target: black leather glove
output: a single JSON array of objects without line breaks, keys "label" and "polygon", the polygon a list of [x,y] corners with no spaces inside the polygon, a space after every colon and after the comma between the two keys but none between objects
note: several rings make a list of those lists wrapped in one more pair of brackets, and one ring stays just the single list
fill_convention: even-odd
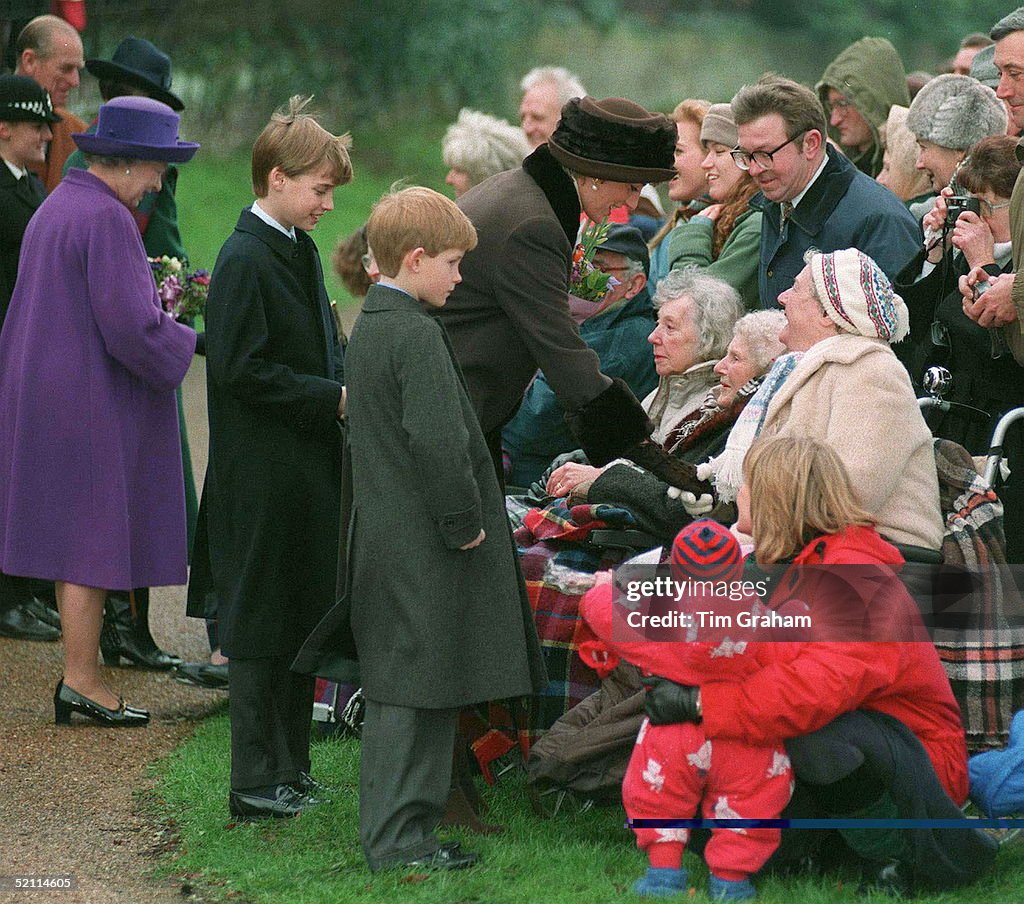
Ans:
[{"label": "black leather glove", "polygon": [[698,724],[703,720],[699,704],[699,687],[683,685],[666,678],[655,676],[646,676],[641,679],[645,688],[644,707],[652,725],[662,725],[687,722]]}]

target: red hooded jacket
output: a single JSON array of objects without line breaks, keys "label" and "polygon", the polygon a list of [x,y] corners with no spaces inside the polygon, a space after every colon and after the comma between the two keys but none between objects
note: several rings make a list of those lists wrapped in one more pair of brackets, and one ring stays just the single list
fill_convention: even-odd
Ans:
[{"label": "red hooded jacket", "polygon": [[[763,744],[815,731],[845,712],[861,709],[886,713],[904,723],[924,746],[939,779],[951,799],[959,805],[966,800],[968,788],[967,751],[960,711],[934,647],[923,632],[917,607],[891,567],[904,563],[901,554],[872,528],[856,526],[812,541],[794,560],[795,565],[860,565],[849,569],[807,569],[784,575],[769,604],[776,609],[793,599],[810,601],[812,616],[820,611],[822,580],[833,590],[839,579],[847,615],[852,601],[861,600],[867,613],[884,613],[899,634],[880,634],[876,627],[870,636],[913,637],[917,640],[863,641],[830,640],[803,644],[795,657],[787,661],[777,658],[743,680],[702,684],[702,711],[707,735]],[[824,594],[825,612],[835,595]],[[811,640],[820,629],[816,618]]]}]

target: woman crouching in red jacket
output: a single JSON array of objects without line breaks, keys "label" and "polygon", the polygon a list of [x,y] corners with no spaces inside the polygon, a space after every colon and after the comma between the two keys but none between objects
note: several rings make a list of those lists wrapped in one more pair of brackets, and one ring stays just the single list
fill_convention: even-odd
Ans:
[{"label": "woman crouching in red jacket", "polygon": [[[967,751],[959,711],[939,658],[921,623],[919,611],[895,571],[904,561],[898,550],[881,537],[857,502],[844,466],[830,448],[814,440],[782,436],[755,442],[745,458],[737,530],[753,535],[758,565],[790,563],[774,586],[769,605],[774,610],[807,604],[813,626],[797,657],[770,663],[741,682],[705,684],[700,692],[659,679],[649,689],[646,703],[653,724],[702,719],[708,735],[759,744],[782,737],[793,766],[797,788],[782,817],[882,820],[867,829],[836,825],[848,854],[851,848],[876,886],[903,893],[911,887],[948,888],[974,880],[992,864],[996,845],[982,832],[966,828],[932,828],[932,819],[957,819],[967,794]],[[825,856],[827,831],[787,829],[771,866],[791,866]],[[895,819],[916,821],[912,824],[884,825]]]}]

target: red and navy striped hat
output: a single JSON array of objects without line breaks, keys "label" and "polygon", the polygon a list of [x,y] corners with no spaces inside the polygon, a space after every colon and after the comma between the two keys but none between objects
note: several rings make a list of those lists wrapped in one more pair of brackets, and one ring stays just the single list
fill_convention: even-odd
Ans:
[{"label": "red and navy striped hat", "polygon": [[682,582],[689,578],[699,581],[732,581],[742,579],[742,554],[737,540],[727,527],[711,519],[700,519],[683,528],[678,534],[673,544],[670,562],[673,580]]}]

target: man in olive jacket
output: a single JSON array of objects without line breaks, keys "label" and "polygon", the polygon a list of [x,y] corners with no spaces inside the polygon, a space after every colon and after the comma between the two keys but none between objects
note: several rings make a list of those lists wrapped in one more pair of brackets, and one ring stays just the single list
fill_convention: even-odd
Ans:
[{"label": "man in olive jacket", "polygon": [[859,169],[874,179],[882,169],[884,146],[879,131],[886,122],[892,105],[909,106],[911,100],[906,83],[906,74],[899,53],[889,41],[880,37],[865,37],[846,48],[828,65],[816,87],[819,98],[829,118],[829,134],[842,148],[844,152]]}]

